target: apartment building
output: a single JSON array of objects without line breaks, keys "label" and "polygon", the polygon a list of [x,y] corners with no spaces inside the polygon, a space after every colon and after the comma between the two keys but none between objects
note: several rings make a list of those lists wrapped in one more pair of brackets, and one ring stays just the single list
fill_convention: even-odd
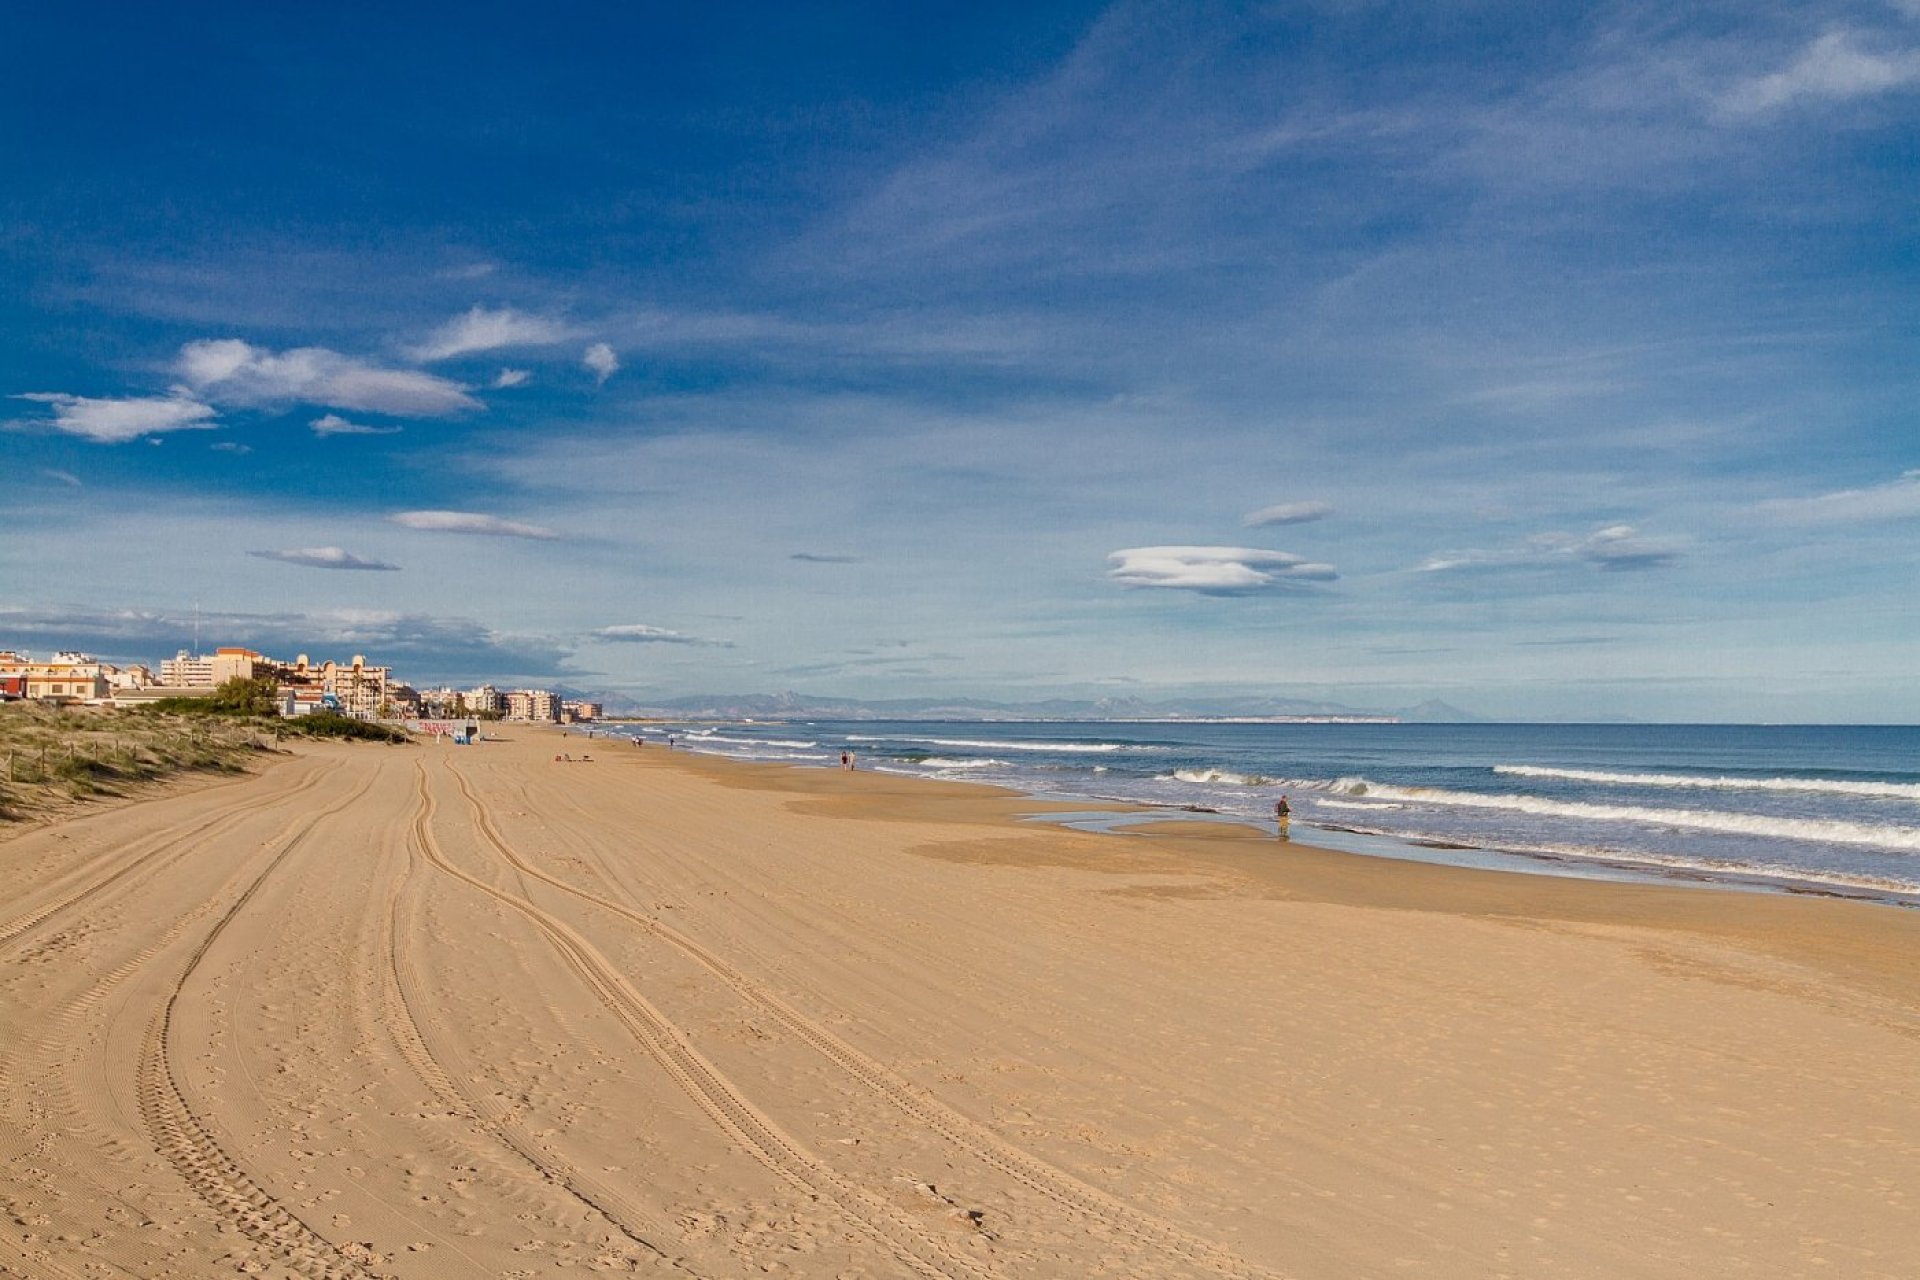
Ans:
[{"label": "apartment building", "polygon": [[561,719],[561,699],[554,692],[543,690],[516,690],[506,694],[506,718],[510,720],[554,723]]},{"label": "apartment building", "polygon": [[33,662],[25,655],[11,651],[0,652],[0,680],[8,689],[17,688],[26,699],[74,701],[104,700],[110,696],[112,676],[119,670],[86,654],[67,651],[56,653],[47,662]]}]

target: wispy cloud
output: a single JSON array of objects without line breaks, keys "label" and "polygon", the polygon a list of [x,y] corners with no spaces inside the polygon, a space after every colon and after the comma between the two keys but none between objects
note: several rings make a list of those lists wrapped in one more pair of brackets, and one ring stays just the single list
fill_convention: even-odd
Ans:
[{"label": "wispy cloud", "polygon": [[123,443],[147,436],[181,430],[214,428],[217,411],[180,388],[161,397],[95,398],[58,393],[24,393],[14,398],[51,405],[54,412],[55,429],[99,443]]},{"label": "wispy cloud", "polygon": [[84,487],[82,481],[75,475],[68,471],[50,468],[42,468],[40,474],[61,484],[73,488],[79,488]]},{"label": "wispy cloud", "polygon": [[1790,65],[1778,71],[1743,80],[1724,93],[1718,103],[1723,114],[1738,117],[1770,113],[1803,101],[1829,101],[1861,98],[1920,85],[1920,48],[1865,48],[1858,33],[1842,28],[1827,31],[1808,44]]},{"label": "wispy cloud", "polygon": [[1920,468],[1905,472],[1896,480],[1877,486],[1837,491],[1806,498],[1778,499],[1762,503],[1759,509],[1766,517],[1798,523],[1850,523],[1914,518],[1920,516]]},{"label": "wispy cloud", "polygon": [[1602,527],[1582,536],[1553,531],[1534,535],[1518,545],[1502,548],[1442,552],[1431,556],[1418,567],[1425,573],[1549,568],[1558,565],[1584,565],[1606,572],[1628,572],[1666,567],[1678,561],[1682,551],[1671,541],[1644,537],[1634,526],[1621,524]]},{"label": "wispy cloud", "polygon": [[177,368],[190,389],[212,400],[245,405],[303,402],[338,408],[413,417],[438,417],[483,408],[460,384],[422,371],[385,368],[320,347],[295,348],[278,354],[236,338],[190,342],[182,348]]},{"label": "wispy cloud", "polygon": [[1300,501],[1269,506],[1247,514],[1242,520],[1245,527],[1261,527],[1297,524],[1321,520],[1331,515],[1334,509],[1331,504],[1321,501]]},{"label": "wispy cloud", "polygon": [[476,305],[467,312],[448,321],[433,331],[425,341],[409,350],[411,358],[424,362],[433,362],[471,353],[522,347],[553,345],[574,335],[566,324],[551,318],[525,314],[506,307],[491,309]]},{"label": "wispy cloud", "polygon": [[698,637],[668,629],[646,624],[621,624],[598,629],[591,633],[593,638],[604,641],[622,643],[659,644],[730,648],[732,642]]},{"label": "wispy cloud", "polygon": [[400,567],[386,562],[358,557],[337,546],[280,550],[259,550],[247,552],[251,556],[310,568],[338,570],[394,571]]},{"label": "wispy cloud", "polygon": [[620,363],[611,346],[603,342],[593,344],[587,348],[582,358],[583,365],[595,374],[597,383],[604,384],[611,375],[620,369]]},{"label": "wispy cloud", "polygon": [[[244,644],[273,655],[367,652],[401,667],[410,680],[483,679],[498,681],[565,674],[570,648],[550,638],[499,631],[459,616],[348,609],[343,610],[257,614],[208,610],[198,620],[201,632],[218,643]],[[70,606],[0,607],[0,633],[46,646],[72,647],[144,661],[186,644],[195,633],[194,613]]]},{"label": "wispy cloud", "polygon": [[552,541],[560,536],[556,531],[542,526],[509,520],[491,514],[443,510],[420,510],[395,513],[389,517],[390,522],[408,528],[422,531],[503,536]]},{"label": "wispy cloud", "polygon": [[532,376],[530,371],[524,369],[502,368],[490,385],[495,390],[509,389],[523,386],[529,382]]},{"label": "wispy cloud", "polygon": [[848,564],[861,563],[858,557],[844,555],[821,554],[806,552],[797,552],[790,555],[790,560],[806,563],[821,564]]},{"label": "wispy cloud", "polygon": [[1246,594],[1307,583],[1331,581],[1338,576],[1333,566],[1282,551],[1224,546],[1159,546],[1122,549],[1109,554],[1109,579],[1126,586],[1185,590],[1202,594],[1224,596]]},{"label": "wispy cloud", "polygon": [[395,434],[405,429],[397,425],[379,426],[354,422],[335,414],[327,414],[311,422],[310,427],[314,435],[322,438],[341,435],[360,435],[365,436]]},{"label": "wispy cloud", "polygon": [[209,446],[211,451],[226,453],[238,456],[244,456],[253,453],[252,447],[241,442],[229,440],[217,441]]}]

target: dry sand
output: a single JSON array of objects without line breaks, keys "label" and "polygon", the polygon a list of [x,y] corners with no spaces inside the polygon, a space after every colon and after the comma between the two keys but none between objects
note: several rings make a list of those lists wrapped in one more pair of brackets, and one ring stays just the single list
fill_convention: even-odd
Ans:
[{"label": "dry sand", "polygon": [[596,741],[593,764],[552,761],[582,741],[513,729],[479,748],[305,746],[260,774],[31,829],[0,844],[0,1273],[31,1276],[542,1276],[569,1273],[843,1276],[1911,1277],[1920,1273],[1920,914],[1854,903],[1474,873],[1284,847],[1234,827],[1101,837],[1011,821],[1041,806],[985,790],[856,774],[749,767]]}]

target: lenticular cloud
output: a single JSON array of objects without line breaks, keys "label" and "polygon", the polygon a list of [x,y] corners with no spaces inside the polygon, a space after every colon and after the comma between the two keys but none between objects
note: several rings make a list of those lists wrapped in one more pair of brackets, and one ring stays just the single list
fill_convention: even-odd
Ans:
[{"label": "lenticular cloud", "polygon": [[1109,579],[1126,586],[1187,590],[1209,595],[1238,595],[1320,581],[1330,581],[1338,576],[1333,566],[1281,551],[1240,547],[1160,546],[1125,549],[1111,553]]}]

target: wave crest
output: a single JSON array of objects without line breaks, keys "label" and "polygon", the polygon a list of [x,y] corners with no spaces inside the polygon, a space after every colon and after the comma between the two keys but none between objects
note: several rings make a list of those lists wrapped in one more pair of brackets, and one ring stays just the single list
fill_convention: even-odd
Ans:
[{"label": "wave crest", "polygon": [[1493,768],[1495,775],[1586,782],[1603,785],[1653,787],[1702,790],[1763,791],[1827,794],[1920,801],[1920,784],[1792,777],[1744,778],[1731,776],[1630,773],[1523,765],[1500,765]]}]

